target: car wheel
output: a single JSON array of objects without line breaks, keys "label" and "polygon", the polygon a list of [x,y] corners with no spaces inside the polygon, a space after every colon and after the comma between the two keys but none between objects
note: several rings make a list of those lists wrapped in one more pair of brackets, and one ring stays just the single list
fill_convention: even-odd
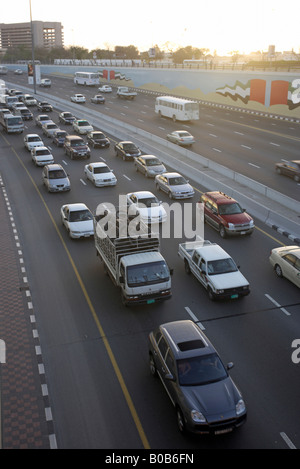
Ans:
[{"label": "car wheel", "polygon": [[299,182],[300,181],[300,177],[297,175],[294,176],[294,181],[297,182]]},{"label": "car wheel", "polygon": [[176,116],[174,114],[172,117],[173,122],[176,122]]},{"label": "car wheel", "polygon": [[226,238],[226,231],[224,226],[222,225],[219,226],[219,231],[221,238],[224,238],[222,239]]},{"label": "car wheel", "polygon": [[149,356],[149,365],[150,371],[152,376],[156,377],[158,376],[157,371],[157,370],[154,359],[152,353],[150,353]]},{"label": "car wheel", "polygon": [[160,187],[158,183],[156,184],[156,188],[159,192],[160,191]]},{"label": "car wheel", "polygon": [[177,423],[179,430],[182,434],[186,433],[185,421],[184,420],[183,414],[180,408],[178,406],[176,410],[177,414]]},{"label": "car wheel", "polygon": [[122,156],[123,161],[127,160],[126,159],[125,155]]},{"label": "car wheel", "polygon": [[215,296],[211,288],[209,286],[208,288],[208,296],[211,301],[214,301],[215,300]]},{"label": "car wheel", "polygon": [[172,193],[173,192],[169,191],[168,195],[171,200],[173,198]]},{"label": "car wheel", "polygon": [[192,273],[191,272],[189,264],[187,260],[185,258],[184,264],[185,268],[185,272],[188,274]]},{"label": "car wheel", "polygon": [[281,267],[277,264],[276,263],[274,270],[275,268],[275,271],[278,277],[282,277],[283,276]]}]

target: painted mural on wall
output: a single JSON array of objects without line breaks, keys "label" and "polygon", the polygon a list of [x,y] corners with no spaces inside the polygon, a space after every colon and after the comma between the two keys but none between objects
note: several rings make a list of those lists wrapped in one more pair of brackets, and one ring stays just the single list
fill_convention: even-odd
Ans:
[{"label": "painted mural on wall", "polygon": [[[128,70],[124,73],[114,70],[103,70],[101,73],[102,78],[118,85],[126,82],[127,86],[139,87],[142,89],[165,93],[169,93],[180,96],[185,96],[188,98],[195,99],[223,104],[232,104],[236,106],[248,108],[255,110],[276,113],[276,114],[293,116],[299,118],[300,116],[300,78],[291,77],[291,79],[277,79],[277,74],[270,75],[266,78],[260,78],[246,75],[244,79],[236,79],[237,75],[242,75],[242,72],[235,72],[235,74],[230,74],[230,79],[234,75],[234,80],[232,84],[226,83],[221,86],[216,86],[221,79],[226,80],[227,76],[225,73],[210,72],[200,75],[199,73],[189,74],[189,80],[187,80],[188,71],[177,71],[177,84],[179,80],[186,83],[172,87],[175,70],[172,75],[169,71],[164,71],[164,78],[160,75],[159,70],[155,70],[157,80],[145,83],[137,83],[135,70]],[[200,76],[199,83],[201,87],[197,88],[192,88],[197,82]],[[211,86],[216,85],[215,90],[209,89],[208,84]],[[150,78],[151,72],[147,77]],[[212,73],[215,77],[212,79]]]}]

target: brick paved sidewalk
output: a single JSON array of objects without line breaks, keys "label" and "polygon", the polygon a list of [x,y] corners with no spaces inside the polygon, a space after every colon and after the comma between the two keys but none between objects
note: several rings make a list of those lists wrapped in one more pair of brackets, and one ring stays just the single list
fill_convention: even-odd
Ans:
[{"label": "brick paved sidewalk", "polygon": [[35,325],[35,320],[27,281],[22,252],[13,216],[3,181],[0,173],[0,339],[5,342],[6,358],[5,363],[0,364],[0,448],[7,449],[48,449],[57,445],[53,433],[53,421],[49,418],[48,396],[43,367],[39,353],[40,349],[38,335]]}]

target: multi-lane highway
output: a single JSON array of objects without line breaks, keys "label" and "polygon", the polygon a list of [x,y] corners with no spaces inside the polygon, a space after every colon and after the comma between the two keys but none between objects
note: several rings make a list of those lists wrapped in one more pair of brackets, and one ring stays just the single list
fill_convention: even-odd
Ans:
[{"label": "multi-lane highway", "polygon": [[[32,164],[30,155],[23,145],[23,136],[0,134],[0,171],[6,187],[20,235],[31,294],[39,332],[48,385],[57,442],[59,448],[141,448],[186,450],[198,448],[300,448],[299,405],[300,365],[292,362],[292,341],[300,338],[299,289],[287,281],[276,277],[268,261],[271,248],[287,243],[285,239],[256,220],[256,231],[248,238],[221,239],[209,226],[204,230],[206,238],[221,245],[236,260],[251,286],[251,294],[242,300],[225,302],[210,302],[205,291],[194,278],[185,274],[182,262],[177,255],[178,245],[182,238],[161,239],[161,251],[174,272],[172,279],[172,299],[162,304],[129,308],[122,306],[118,289],[113,285],[96,255],[93,240],[71,241],[61,224],[59,210],[64,203],[85,202],[93,212],[100,202],[118,203],[118,195],[144,189],[155,193],[166,203],[169,198],[157,192],[153,181],[136,172],[132,163],[115,157],[113,146],[119,135],[111,135],[111,148],[103,150],[92,149],[91,161],[106,161],[119,179],[116,187],[96,188],[85,179],[83,171],[86,160],[71,161],[61,148],[57,148],[44,138],[53,150],[55,161],[62,164],[69,174],[72,186],[71,193],[48,194],[42,185],[41,170]],[[230,373],[244,395],[248,410],[248,421],[244,427],[233,433],[216,438],[182,437],[177,428],[175,412],[161,384],[149,374],[147,340],[150,331],[161,323],[180,319],[199,320],[225,362],[233,361],[235,365]],[[297,156],[299,127],[295,124],[274,121],[227,111],[216,111],[203,107],[200,122],[189,126],[197,141],[194,150],[270,186],[299,199],[300,186],[291,180],[280,177],[274,173],[274,163],[282,158],[292,159]],[[162,137],[178,125],[166,120],[159,120],[154,114],[154,97],[140,94],[134,102],[119,101],[114,93],[106,96],[106,103],[99,110],[119,119],[134,123]],[[70,79],[52,77],[52,88],[46,92],[68,99],[77,89]],[[31,122],[26,122],[25,133],[43,133]],[[196,191],[193,203],[205,189],[191,181]],[[96,91],[84,89],[89,107],[89,99]],[[15,84],[25,84],[25,77],[15,77]],[[58,123],[58,110],[54,110],[50,116]],[[78,105],[78,118],[82,108]],[[69,126],[61,126],[69,132]]]}]

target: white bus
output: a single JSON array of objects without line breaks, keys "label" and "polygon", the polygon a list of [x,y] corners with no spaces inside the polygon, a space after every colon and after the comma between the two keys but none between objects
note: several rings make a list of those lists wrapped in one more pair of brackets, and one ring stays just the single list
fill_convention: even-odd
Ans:
[{"label": "white bus", "polygon": [[90,86],[95,86],[100,84],[99,75],[98,73],[92,72],[85,72],[77,71],[79,72],[75,72],[74,79],[74,83],[80,85],[80,84]]},{"label": "white bus", "polygon": [[199,120],[199,105],[197,102],[185,99],[168,96],[161,96],[156,98],[155,107],[155,111],[160,117],[164,116],[167,117],[172,118],[174,122],[177,120],[182,121]]}]

